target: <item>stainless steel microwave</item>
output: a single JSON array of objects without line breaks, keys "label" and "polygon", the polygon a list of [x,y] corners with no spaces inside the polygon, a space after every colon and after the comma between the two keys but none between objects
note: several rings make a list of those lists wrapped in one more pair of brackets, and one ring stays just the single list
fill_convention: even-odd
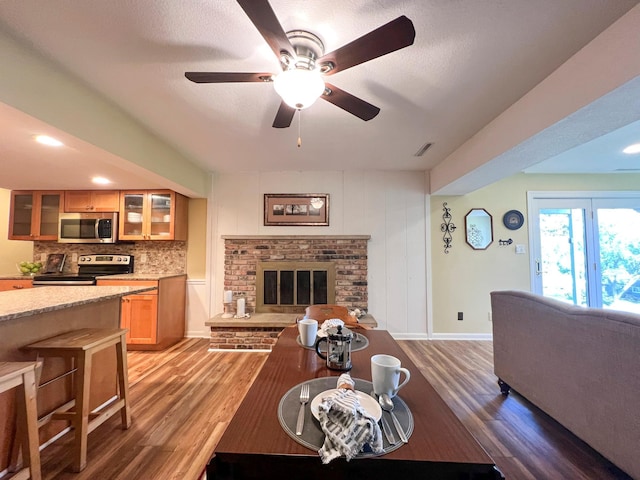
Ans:
[{"label": "stainless steel microwave", "polygon": [[58,243],[103,243],[108,244],[117,242],[118,218],[118,212],[110,212],[106,213],[61,213],[59,217]]}]

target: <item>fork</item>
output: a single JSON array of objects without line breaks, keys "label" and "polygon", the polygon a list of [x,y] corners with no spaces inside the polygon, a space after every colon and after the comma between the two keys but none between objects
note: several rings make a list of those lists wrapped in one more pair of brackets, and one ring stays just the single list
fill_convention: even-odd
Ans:
[{"label": "fork", "polygon": [[304,422],[305,405],[309,400],[309,384],[303,384],[301,388],[300,397],[300,403],[301,403],[296,426],[296,435],[302,435],[302,433]]}]

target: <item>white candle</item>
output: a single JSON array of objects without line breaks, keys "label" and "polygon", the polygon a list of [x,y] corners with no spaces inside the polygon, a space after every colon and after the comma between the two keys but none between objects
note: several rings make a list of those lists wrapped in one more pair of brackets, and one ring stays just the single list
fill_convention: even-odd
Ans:
[{"label": "white candle", "polygon": [[227,291],[224,291],[224,302],[225,304],[229,304],[233,302],[233,292],[229,290],[225,290]]},{"label": "white candle", "polygon": [[245,299],[244,297],[240,297],[237,301],[236,314],[237,317],[244,317],[245,315]]}]

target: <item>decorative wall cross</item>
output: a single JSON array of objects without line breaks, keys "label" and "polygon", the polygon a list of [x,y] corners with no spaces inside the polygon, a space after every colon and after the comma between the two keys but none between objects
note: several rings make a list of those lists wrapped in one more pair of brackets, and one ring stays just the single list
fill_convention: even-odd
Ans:
[{"label": "decorative wall cross", "polygon": [[449,249],[452,248],[452,233],[455,231],[456,227],[451,221],[452,217],[446,202],[443,202],[443,210],[444,212],[442,216],[444,223],[441,224],[441,230],[443,233],[444,251],[445,255],[449,253]]}]

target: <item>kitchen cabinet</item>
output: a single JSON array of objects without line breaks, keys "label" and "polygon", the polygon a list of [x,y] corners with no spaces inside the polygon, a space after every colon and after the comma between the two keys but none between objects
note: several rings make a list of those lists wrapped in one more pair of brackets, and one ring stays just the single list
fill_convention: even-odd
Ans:
[{"label": "kitchen cabinet", "polygon": [[120,206],[119,197],[120,191],[94,190],[89,191],[65,191],[64,212],[117,212]]},{"label": "kitchen cabinet", "polygon": [[149,191],[145,190],[137,191],[121,191],[120,199],[119,240],[187,240],[187,226],[188,202],[187,198],[175,192],[168,190]]},{"label": "kitchen cabinet", "polygon": [[186,311],[186,275],[178,275],[154,280],[126,280],[101,278],[97,279],[97,286],[156,286],[157,290],[125,296],[121,302],[121,327],[129,329],[126,339],[128,350],[162,350],[176,343],[184,338]]},{"label": "kitchen cabinet", "polygon": [[58,239],[58,225],[59,215],[62,211],[64,202],[64,192],[60,191],[11,191],[11,201],[8,238],[12,240],[50,240],[54,241]]},{"label": "kitchen cabinet", "polygon": [[3,291],[17,290],[27,288],[33,288],[32,279],[4,279],[0,281],[0,292]]},{"label": "kitchen cabinet", "polygon": [[153,293],[150,292],[145,294],[130,295],[123,298],[121,312],[121,326],[129,330],[126,340],[128,344],[145,345],[143,344],[153,345],[157,343],[157,322],[158,300],[157,292]]}]

